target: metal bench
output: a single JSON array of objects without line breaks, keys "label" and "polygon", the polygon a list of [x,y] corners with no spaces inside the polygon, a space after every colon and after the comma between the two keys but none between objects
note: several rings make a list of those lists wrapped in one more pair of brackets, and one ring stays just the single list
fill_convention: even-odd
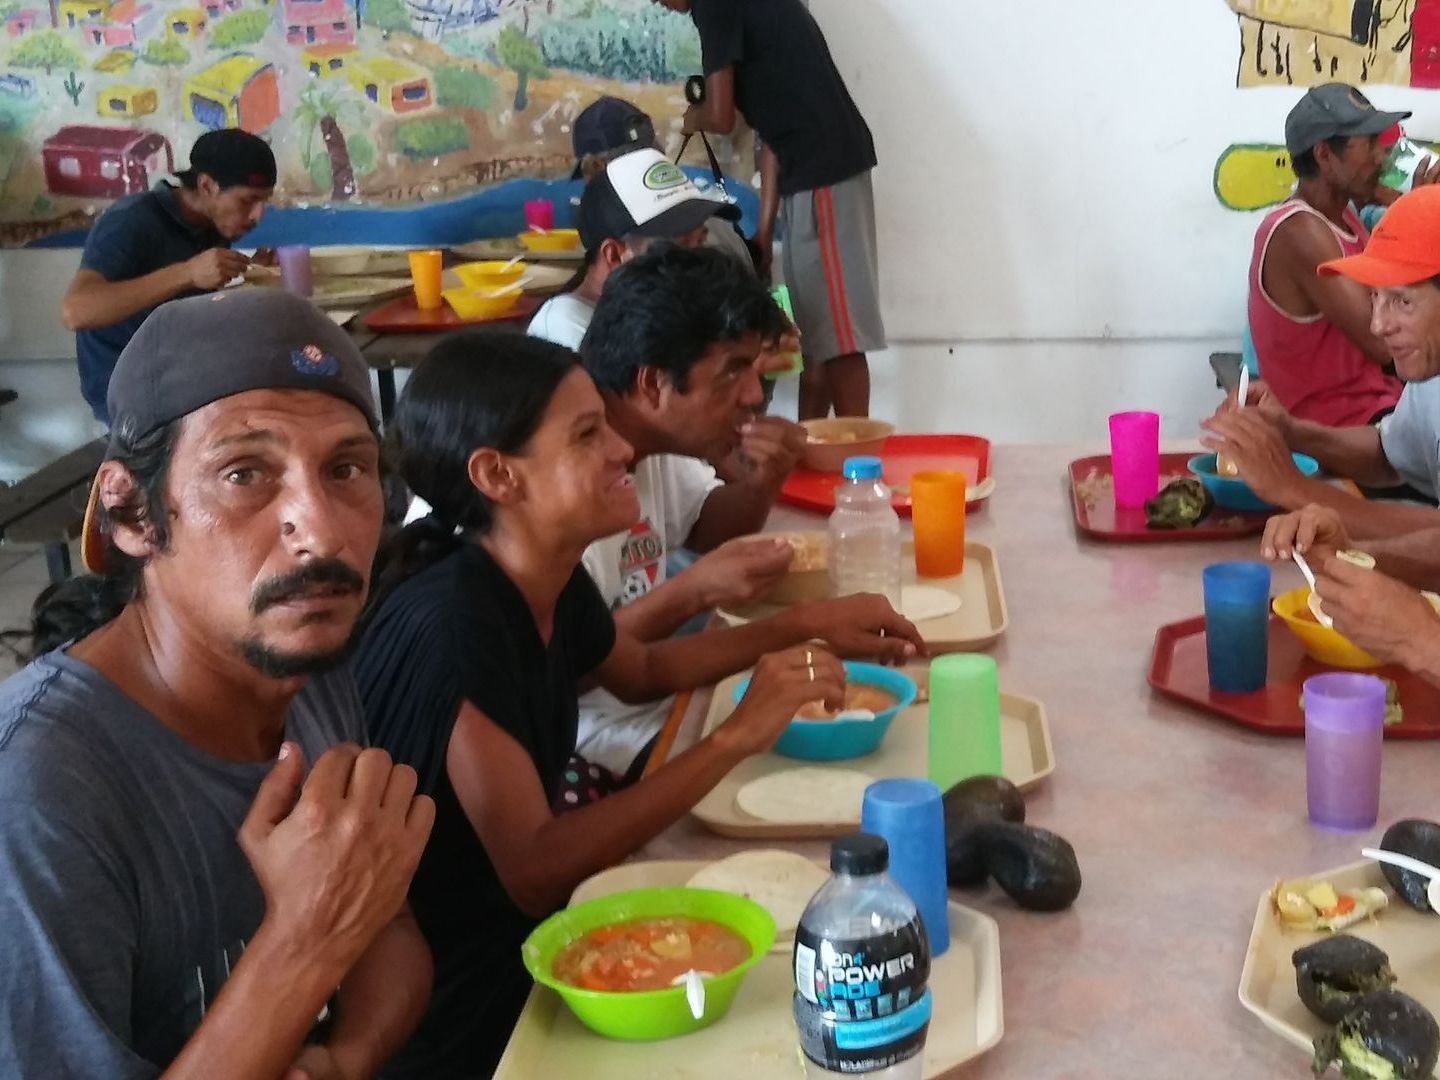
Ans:
[{"label": "metal bench", "polygon": [[55,460],[13,485],[0,489],[0,540],[19,543],[36,543],[44,545],[48,572],[52,581],[64,581],[72,572],[69,545],[80,534],[90,486],[106,449],[106,440],[97,439]]}]

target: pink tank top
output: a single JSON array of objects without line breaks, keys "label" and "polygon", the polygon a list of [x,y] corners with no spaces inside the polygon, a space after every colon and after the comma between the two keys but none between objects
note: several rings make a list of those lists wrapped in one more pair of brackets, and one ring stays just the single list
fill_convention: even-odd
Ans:
[{"label": "pink tank top", "polygon": [[1293,198],[1266,215],[1256,234],[1249,274],[1248,319],[1262,377],[1293,416],[1333,426],[1348,426],[1368,424],[1377,413],[1395,406],[1404,385],[1399,379],[1386,374],[1336,325],[1320,314],[1301,319],[1284,312],[1263,290],[1261,273],[1268,245],[1278,225],[1297,213],[1312,213],[1331,229],[1344,256],[1356,254],[1364,250],[1369,236],[1351,207],[1343,214],[1348,234],[1301,199]]}]

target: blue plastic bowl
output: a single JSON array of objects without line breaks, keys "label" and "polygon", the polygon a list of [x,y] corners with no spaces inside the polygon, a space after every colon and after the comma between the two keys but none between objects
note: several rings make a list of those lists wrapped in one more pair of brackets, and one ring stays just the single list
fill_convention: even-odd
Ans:
[{"label": "blue plastic bowl", "polygon": [[[772,748],[775,752],[788,757],[814,761],[830,761],[851,758],[872,752],[879,746],[898,712],[912,704],[917,696],[917,686],[909,677],[894,669],[875,664],[846,661],[844,667],[848,681],[875,686],[895,696],[897,700],[894,706],[877,714],[875,720],[815,720],[793,719]],[[733,697],[737,704],[744,696],[751,681],[747,678],[736,687]]]},{"label": "blue plastic bowl", "polygon": [[[1211,494],[1217,505],[1233,510],[1264,511],[1276,508],[1257,497],[1245,481],[1237,477],[1221,477],[1216,471],[1216,453],[1198,454],[1188,460],[1188,468]],[[1319,470],[1318,462],[1306,454],[1292,453],[1292,459],[1303,476],[1314,476]]]}]

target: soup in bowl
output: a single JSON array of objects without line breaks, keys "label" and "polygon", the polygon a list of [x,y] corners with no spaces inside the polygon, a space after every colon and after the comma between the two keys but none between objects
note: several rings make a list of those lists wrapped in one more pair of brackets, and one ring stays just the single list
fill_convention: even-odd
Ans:
[{"label": "soup in bowl", "polygon": [[[817,761],[842,760],[873,752],[879,747],[896,715],[914,702],[918,692],[915,682],[901,671],[875,664],[847,660],[844,664],[847,681],[845,709],[834,713],[827,712],[821,702],[808,703],[797,713],[771,749],[776,753],[797,759]],[[738,704],[750,686],[748,677],[735,688],[734,699]],[[848,716],[849,711],[865,709],[874,713],[874,719]]]}]

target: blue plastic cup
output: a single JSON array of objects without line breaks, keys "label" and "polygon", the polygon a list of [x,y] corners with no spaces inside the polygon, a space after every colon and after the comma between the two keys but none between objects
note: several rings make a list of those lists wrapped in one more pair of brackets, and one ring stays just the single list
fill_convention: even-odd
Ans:
[{"label": "blue plastic cup", "polygon": [[1248,693],[1262,689],[1267,682],[1270,567],[1259,562],[1237,561],[1213,564],[1204,568],[1202,577],[1206,626],[1206,643],[1209,680],[1212,689],[1223,692]]},{"label": "blue plastic cup", "polygon": [[946,876],[943,807],[940,789],[930,781],[916,778],[896,778],[874,782],[866,788],[862,802],[861,831],[879,835],[888,842],[890,854],[889,874],[909,894],[916,905],[927,934],[932,957],[938,957],[948,949],[950,942],[948,922],[948,890]]}]

